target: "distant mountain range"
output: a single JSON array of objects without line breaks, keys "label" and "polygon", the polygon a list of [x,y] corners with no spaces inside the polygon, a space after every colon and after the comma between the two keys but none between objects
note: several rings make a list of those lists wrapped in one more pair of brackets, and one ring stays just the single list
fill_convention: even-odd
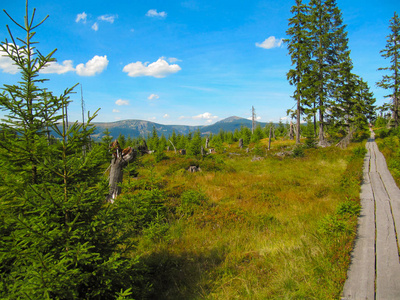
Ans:
[{"label": "distant mountain range", "polygon": [[[109,130],[113,138],[117,138],[121,134],[126,137],[130,136],[135,138],[140,136],[145,137],[149,134],[151,134],[154,126],[159,136],[163,134],[167,137],[171,135],[174,129],[177,134],[187,134],[190,132],[194,132],[199,129],[202,134],[217,134],[221,129],[225,131],[233,131],[236,129],[240,129],[242,125],[251,128],[252,124],[252,121],[247,119],[234,116],[221,120],[212,125],[198,126],[174,125],[165,125],[143,120],[127,120],[112,122],[97,122],[93,123],[96,127],[95,135],[91,136],[95,139],[99,139],[104,135],[103,132],[107,129]],[[262,128],[268,123],[261,122],[257,122]]]}]

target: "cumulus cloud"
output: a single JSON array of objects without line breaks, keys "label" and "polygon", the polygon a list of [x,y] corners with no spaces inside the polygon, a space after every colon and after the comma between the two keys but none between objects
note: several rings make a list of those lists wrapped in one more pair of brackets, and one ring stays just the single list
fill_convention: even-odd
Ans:
[{"label": "cumulus cloud", "polygon": [[98,31],[99,27],[97,22],[95,22],[92,26],[91,28],[95,31]]},{"label": "cumulus cloud", "polygon": [[[254,119],[257,120],[261,120],[261,118],[262,117],[258,116]],[[246,119],[251,120],[252,120],[252,117],[249,117]]]},{"label": "cumulus cloud", "polygon": [[107,68],[108,62],[109,62],[106,55],[104,56],[98,56],[96,55],[90,60],[85,64],[80,64],[76,66],[76,71],[78,75],[83,76],[93,76],[96,74],[100,73]]},{"label": "cumulus cloud", "polygon": [[87,19],[87,14],[84,12],[80,13],[82,14],[77,14],[77,16],[75,22],[79,23],[81,21],[84,23],[86,23]]},{"label": "cumulus cloud", "polygon": [[216,119],[219,117],[217,116],[213,116],[211,113],[207,112],[206,113],[200,114],[196,116],[191,117],[194,119],[202,119],[211,120]]},{"label": "cumulus cloud", "polygon": [[45,68],[40,71],[40,73],[46,74],[50,74],[54,73],[59,74],[63,74],[71,71],[75,71],[75,69],[73,66],[73,61],[71,60],[66,60],[61,64],[60,64],[56,62],[50,62]]},{"label": "cumulus cloud", "polygon": [[278,39],[273,36],[271,36],[269,37],[261,43],[256,43],[255,45],[258,47],[266,49],[271,49],[276,47],[280,47],[282,45],[283,41],[283,39]]},{"label": "cumulus cloud", "polygon": [[[92,76],[96,74],[101,73],[107,67],[108,63],[107,56],[95,56],[85,64],[79,64],[74,68],[72,60],[64,60],[61,64],[57,62],[51,62],[47,64],[44,68],[40,70],[40,74],[63,74],[69,72],[75,72],[81,76]],[[8,56],[4,56],[7,54],[0,48],[0,69],[5,73],[11,74],[15,74],[19,72],[18,68]]]},{"label": "cumulus cloud", "polygon": [[116,18],[118,18],[118,15],[101,15],[103,16],[99,16],[98,19],[102,21],[108,22],[112,24],[113,24]]},{"label": "cumulus cloud", "polygon": [[163,11],[158,13],[156,9],[150,9],[146,14],[146,16],[151,17],[165,18],[167,15],[167,13]]},{"label": "cumulus cloud", "polygon": [[129,105],[129,101],[127,100],[118,99],[115,103],[116,105],[121,106],[125,105]]},{"label": "cumulus cloud", "polygon": [[163,78],[170,74],[176,73],[181,70],[180,66],[176,64],[170,64],[163,58],[159,58],[157,61],[150,64],[148,62],[144,63],[139,61],[135,63],[131,63],[127,65],[123,68],[123,72],[127,72],[129,77],[151,76],[157,78]]},{"label": "cumulus cloud", "polygon": [[159,99],[159,96],[156,94],[152,94],[148,97],[148,101],[149,100]]},{"label": "cumulus cloud", "polygon": [[117,109],[113,109],[112,112],[114,113],[118,113],[121,112]]},{"label": "cumulus cloud", "polygon": [[208,112],[205,112],[205,113],[190,117],[183,116],[179,117],[179,120],[186,119],[201,120],[205,120],[206,123],[211,123],[216,119],[218,119],[218,116],[215,116]]},{"label": "cumulus cloud", "polygon": [[169,118],[170,116],[168,114],[164,114],[163,118]]}]

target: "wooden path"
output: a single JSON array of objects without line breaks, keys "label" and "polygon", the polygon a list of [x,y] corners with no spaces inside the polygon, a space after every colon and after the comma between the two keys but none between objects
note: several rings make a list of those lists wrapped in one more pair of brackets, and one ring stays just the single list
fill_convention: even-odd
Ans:
[{"label": "wooden path", "polygon": [[400,190],[396,185],[387,167],[383,154],[379,151],[374,139],[373,132],[366,145],[368,152],[365,157],[364,162],[363,181],[361,189],[361,211],[358,222],[357,236],[351,258],[351,262],[344,287],[342,299],[400,299],[400,263],[399,258],[400,236],[400,217]]}]

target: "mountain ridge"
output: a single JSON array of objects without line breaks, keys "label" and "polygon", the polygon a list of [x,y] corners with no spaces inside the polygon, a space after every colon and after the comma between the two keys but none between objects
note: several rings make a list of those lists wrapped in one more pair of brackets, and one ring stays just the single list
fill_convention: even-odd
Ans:
[{"label": "mountain ridge", "polygon": [[[200,129],[201,135],[210,134],[217,134],[221,129],[225,131],[233,131],[243,126],[251,128],[252,124],[252,121],[248,119],[235,116],[231,116],[210,125],[166,125],[149,121],[132,119],[110,122],[92,122],[96,126],[95,133],[91,136],[95,139],[100,139],[105,134],[103,133],[107,128],[110,132],[110,134],[113,138],[117,138],[121,134],[127,137],[130,136],[136,138],[141,136],[145,138],[152,133],[153,127],[155,128],[159,137],[163,134],[167,137],[171,135],[175,129],[176,134],[187,134]],[[263,128],[268,123],[262,122],[255,122]]]}]

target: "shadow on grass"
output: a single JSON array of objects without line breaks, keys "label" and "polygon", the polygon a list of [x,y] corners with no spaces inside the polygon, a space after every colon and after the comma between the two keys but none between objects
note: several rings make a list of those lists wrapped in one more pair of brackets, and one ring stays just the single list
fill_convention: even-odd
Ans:
[{"label": "shadow on grass", "polygon": [[149,291],[140,299],[186,299],[197,299],[202,298],[211,292],[210,287],[213,281],[211,273],[216,274],[215,270],[220,264],[224,262],[226,254],[222,248],[214,248],[207,252],[198,253],[184,252],[178,254],[170,252],[166,249],[141,257],[142,262],[147,270],[145,275],[147,283],[151,286]]}]

